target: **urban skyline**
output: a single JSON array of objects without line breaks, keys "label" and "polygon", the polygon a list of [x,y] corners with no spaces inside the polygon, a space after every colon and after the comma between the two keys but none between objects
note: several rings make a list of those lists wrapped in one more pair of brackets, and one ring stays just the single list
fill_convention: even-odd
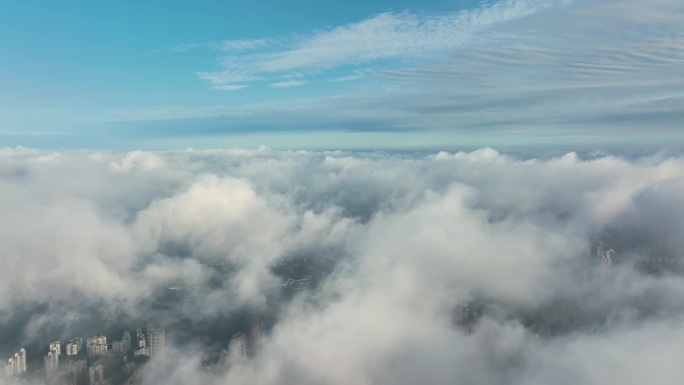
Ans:
[{"label": "urban skyline", "polygon": [[[166,352],[167,348],[164,330],[147,326],[146,333],[139,332],[136,339],[137,346],[144,348],[146,339],[151,340],[149,349],[133,349],[129,330],[123,331],[121,339],[108,343],[105,334],[87,338],[86,350],[83,350],[83,337],[70,338],[68,342],[54,341],[47,344],[47,353],[43,358],[42,367],[37,368],[40,363],[36,360],[27,362],[27,353],[25,348],[21,348],[4,366],[4,376],[0,383],[14,379],[34,384],[57,385],[112,385],[125,383],[131,385],[156,383],[156,379],[165,373],[167,365]],[[60,359],[63,351],[66,357]],[[28,371],[28,367],[32,367],[32,371]]]}]

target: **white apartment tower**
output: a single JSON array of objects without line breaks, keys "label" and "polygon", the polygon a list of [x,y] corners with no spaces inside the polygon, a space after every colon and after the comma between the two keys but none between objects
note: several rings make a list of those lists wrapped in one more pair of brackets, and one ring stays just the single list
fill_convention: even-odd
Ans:
[{"label": "white apartment tower", "polygon": [[69,356],[73,356],[77,355],[79,351],[78,346],[76,343],[70,343],[72,342],[68,343],[67,343],[65,347],[66,355]]},{"label": "white apartment tower", "polygon": [[26,350],[22,347],[19,352],[15,354],[15,358],[19,360],[18,368],[19,372],[19,374],[24,373],[27,371]]},{"label": "white apartment tower", "polygon": [[57,356],[61,355],[61,343],[60,341],[56,341],[49,344],[49,348],[48,350],[54,354],[59,355]]},{"label": "white apartment tower", "polygon": [[83,343],[83,339],[79,337],[77,338],[72,338],[65,346],[65,351],[67,356],[75,356],[81,351]]}]

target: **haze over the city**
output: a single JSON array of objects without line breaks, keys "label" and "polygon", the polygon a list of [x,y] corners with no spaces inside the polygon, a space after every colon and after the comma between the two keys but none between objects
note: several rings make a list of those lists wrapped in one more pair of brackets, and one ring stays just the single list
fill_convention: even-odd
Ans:
[{"label": "haze over the city", "polygon": [[181,1],[26,1],[0,4],[0,262],[0,385],[305,384],[684,384],[684,130],[684,4],[674,0],[318,1],[185,2]]}]

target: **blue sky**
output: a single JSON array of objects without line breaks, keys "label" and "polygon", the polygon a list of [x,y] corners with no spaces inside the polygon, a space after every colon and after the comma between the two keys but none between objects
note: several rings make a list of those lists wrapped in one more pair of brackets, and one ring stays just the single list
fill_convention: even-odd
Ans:
[{"label": "blue sky", "polygon": [[0,4],[0,146],[67,148],[141,148],[230,147],[404,149],[534,145],[597,146],[681,145],[684,141],[684,6],[679,0],[627,0],[375,1],[252,1],[239,4],[223,1],[184,2],[178,1],[25,1]]}]

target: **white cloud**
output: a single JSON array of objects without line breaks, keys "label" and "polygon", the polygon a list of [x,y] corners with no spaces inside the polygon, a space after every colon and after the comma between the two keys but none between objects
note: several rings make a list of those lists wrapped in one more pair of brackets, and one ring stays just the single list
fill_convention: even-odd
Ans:
[{"label": "white cloud", "polygon": [[291,87],[300,86],[304,85],[308,83],[307,81],[298,80],[290,79],[292,80],[288,80],[277,82],[276,82],[269,84],[271,87],[278,88],[284,88]]},{"label": "white cloud", "polygon": [[232,71],[225,71],[217,73],[215,72],[198,72],[197,76],[202,79],[205,80],[214,85],[222,85],[226,83],[230,83],[247,82],[261,80],[263,77],[252,74],[249,70],[243,69],[240,70]]},{"label": "white cloud", "polygon": [[229,40],[220,42],[221,49],[226,51],[247,50],[251,50],[259,48],[269,44],[269,40],[265,39],[245,39],[241,40]]},{"label": "white cloud", "polygon": [[250,86],[247,85],[231,84],[228,84],[224,85],[217,85],[210,87],[215,90],[226,91],[234,91],[244,89]]},{"label": "white cloud", "polygon": [[215,47],[215,43],[190,43],[188,44],[184,44],[173,47],[172,50],[178,52],[186,52],[199,48],[210,48]]},{"label": "white cloud", "polygon": [[340,77],[332,79],[326,80],[329,82],[345,82],[354,81],[362,79],[368,75],[369,74],[373,72],[373,69],[369,68],[370,69],[360,70],[354,70],[352,74],[350,75]]},{"label": "white cloud", "polygon": [[[409,154],[243,150],[149,152],[46,151],[19,148],[0,150],[0,236],[5,266],[0,271],[0,327],[9,325],[8,313],[16,316],[12,335],[2,334],[1,346],[48,342],[91,320],[93,308],[115,319],[144,315],[178,327],[166,329],[169,342],[175,333],[182,334],[179,365],[170,366],[169,385],[193,382],[269,384],[422,383],[451,384],[455,382],[520,384],[571,383],[642,383],[652,377],[659,383],[678,383],[681,376],[684,279],[677,267],[652,274],[639,263],[646,258],[678,258],[684,246],[684,157],[654,154],[636,159],[571,153],[551,158],[507,156],[490,148],[461,153]],[[240,313],[273,320],[262,350],[241,364],[219,362],[210,370],[200,365],[204,340],[225,349]],[[295,270],[277,273],[286,264],[309,267],[314,288],[294,293],[291,301],[278,288]],[[600,271],[598,258],[586,249],[599,238],[617,251],[612,269]],[[480,299],[490,307],[470,309],[478,315],[471,325],[458,325],[459,304]],[[184,287],[183,295],[169,309],[153,309],[154,304],[165,299],[170,285]],[[648,356],[659,357],[656,365],[641,365],[645,345]]]},{"label": "white cloud", "polygon": [[182,44],[171,49],[178,52],[185,52],[200,48],[227,51],[243,51],[252,50],[271,44],[271,41],[266,39],[243,39],[239,40],[227,40],[219,42]]},{"label": "white cloud", "polygon": [[445,50],[461,47],[476,37],[475,33],[496,24],[530,15],[548,8],[569,3],[565,0],[546,1],[524,0],[502,0],[495,3],[483,5],[476,9],[431,16],[426,16],[407,13],[383,13],[362,21],[318,32],[311,35],[296,39],[282,50],[270,50],[244,55],[227,56],[223,61],[224,70],[212,73],[201,73],[199,77],[218,79],[224,77],[230,78],[236,73],[250,73],[258,77],[295,70],[316,71],[348,64],[366,63],[382,59],[411,58],[441,53]]},{"label": "white cloud", "polygon": [[150,171],[158,169],[164,166],[164,161],[152,153],[140,151],[134,151],[127,154],[124,158],[119,161],[111,161],[110,166],[111,170],[116,173],[123,174],[127,173],[135,169],[139,169],[147,171]]},{"label": "white cloud", "polygon": [[353,75],[351,75],[340,77],[333,79],[328,80],[328,81],[335,82],[345,82],[358,80],[363,78],[363,75],[357,74]]}]

